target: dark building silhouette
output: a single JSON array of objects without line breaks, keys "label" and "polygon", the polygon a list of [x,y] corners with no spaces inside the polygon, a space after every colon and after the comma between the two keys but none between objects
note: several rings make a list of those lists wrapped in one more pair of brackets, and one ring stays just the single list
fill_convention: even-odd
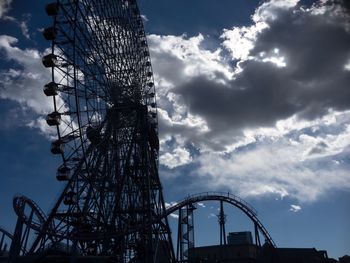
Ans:
[{"label": "dark building silhouette", "polygon": [[227,243],[233,245],[240,245],[249,244],[253,244],[252,233],[249,231],[246,231],[242,232],[230,232],[227,237]]},{"label": "dark building silhouette", "polygon": [[[211,263],[270,263],[331,263],[338,262],[334,259],[328,258],[327,252],[323,250],[317,250],[314,248],[276,248],[270,245],[266,244],[260,247],[253,244],[250,232],[236,232],[228,234],[228,245],[219,245],[198,247],[189,249],[189,262],[194,263],[206,262]],[[349,263],[350,256],[344,256],[339,262]]]},{"label": "dark building silhouette", "polygon": [[223,262],[228,262],[251,263],[256,262],[257,256],[258,251],[257,246],[249,244],[243,245],[232,245],[229,244],[225,245],[206,246],[193,248],[189,249],[189,262],[206,262],[210,263]]},{"label": "dark building silhouette", "polygon": [[344,255],[344,256],[339,258],[339,262],[342,263],[350,263],[350,256],[346,255]]},{"label": "dark building silhouette", "polygon": [[324,251],[319,251],[314,248],[269,248],[263,247],[261,257],[260,255],[261,262],[272,263],[328,263],[332,262],[328,257],[327,253]]}]

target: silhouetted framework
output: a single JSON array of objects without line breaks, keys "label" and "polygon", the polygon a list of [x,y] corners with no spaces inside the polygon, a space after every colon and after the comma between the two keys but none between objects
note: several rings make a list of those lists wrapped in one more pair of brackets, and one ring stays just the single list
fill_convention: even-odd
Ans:
[{"label": "silhouetted framework", "polygon": [[[13,239],[13,235],[8,232],[8,231],[1,227],[0,228],[0,256],[7,256],[8,249],[10,245],[11,244]],[[1,262],[1,258],[0,258],[0,262]]]},{"label": "silhouetted framework", "polygon": [[265,239],[265,244],[274,248],[276,246],[270,235],[259,219],[258,219],[256,210],[244,200],[236,196],[229,193],[215,192],[206,192],[189,196],[177,204],[167,208],[166,215],[169,215],[177,211],[179,214],[178,241],[177,252],[177,262],[188,262],[188,253],[191,248],[195,247],[194,240],[194,224],[193,226],[195,204],[199,202],[208,201],[220,201],[220,207],[219,221],[220,229],[220,239],[221,245],[226,245],[226,241],[223,242],[223,235],[225,235],[224,224],[220,219],[224,218],[223,203],[226,203],[232,205],[240,210],[247,215],[254,225],[255,235],[255,244],[257,247],[261,247],[260,234],[262,234]]},{"label": "silhouetted framework", "polygon": [[194,248],[194,211],[196,202],[211,200],[220,201],[221,208],[219,217],[221,242],[225,244],[225,216],[222,203],[228,203],[240,209],[254,222],[256,245],[260,246],[259,232],[263,234],[268,244],[274,246],[272,239],[258,219],[255,210],[240,198],[229,194],[211,193],[193,195],[166,210],[158,173],[158,156],[159,150],[157,109],[153,77],[148,47],[141,17],[135,0],[59,0],[46,6],[46,12],[53,20],[53,24],[43,31],[44,38],[52,42],[51,52],[42,58],[43,65],[51,70],[51,81],[44,86],[44,94],[53,100],[53,111],[47,115],[46,122],[57,129],[57,139],[51,143],[51,152],[61,158],[62,162],[57,170],[56,177],[63,189],[47,216],[29,197],[16,196],[12,202],[18,218],[13,236],[0,227],[0,262],[22,263],[41,262],[110,262],[127,263],[131,262],[156,263],[176,262],[167,216],[178,210],[179,218],[177,261],[188,262],[188,251]]},{"label": "silhouetted framework", "polygon": [[43,225],[47,218],[44,213],[34,201],[24,196],[16,196],[13,200],[13,207],[17,215],[17,221],[9,252],[11,262],[16,262],[18,254],[27,254],[27,248],[30,244],[30,240],[33,234],[41,231]]},{"label": "silhouetted framework", "polygon": [[178,213],[179,211],[178,229],[177,248],[176,258],[177,256],[177,262],[187,262],[188,260],[188,251],[189,249],[194,247],[194,221],[193,212],[196,208],[194,204],[189,204],[185,206],[180,208],[179,207]]},{"label": "silhouetted framework", "polygon": [[[47,124],[57,128],[58,138],[51,144],[51,152],[62,157],[62,164],[58,168],[56,178],[65,186],[48,216],[44,218],[35,205],[23,197],[16,199],[19,218],[13,243],[12,258],[19,258],[23,255],[32,256],[51,257],[55,255],[65,255],[73,258],[101,256],[115,262],[174,262],[174,253],[167,218],[162,216],[165,212],[162,188],[158,174],[158,154],[159,150],[157,112],[151,64],[146,38],[136,0],[61,0],[46,6],[46,13],[53,18],[53,25],[45,29],[43,34],[46,39],[52,41],[51,53],[44,56],[42,60],[44,66],[52,69],[52,81],[44,86],[44,93],[53,99],[54,111],[47,116]],[[37,234],[32,242],[23,242],[23,225],[35,228]],[[38,220],[34,221],[24,217],[23,207],[29,204]],[[20,251],[21,246],[25,247],[24,253]]]},{"label": "silhouetted framework", "polygon": [[224,201],[220,200],[220,208],[218,216],[217,214],[220,230],[220,245],[226,245],[226,229],[225,231],[226,216],[224,212],[224,207],[223,202]]}]

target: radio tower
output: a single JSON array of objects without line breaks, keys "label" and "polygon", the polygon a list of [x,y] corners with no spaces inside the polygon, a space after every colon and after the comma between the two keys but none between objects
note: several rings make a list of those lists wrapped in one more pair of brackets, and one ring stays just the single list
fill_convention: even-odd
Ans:
[{"label": "radio tower", "polygon": [[52,70],[52,81],[45,85],[44,93],[53,99],[54,111],[47,116],[48,125],[57,127],[58,138],[51,144],[51,152],[62,157],[62,163],[57,171],[57,180],[65,186],[54,206],[24,255],[12,255],[12,258],[35,257],[39,255],[43,261],[65,256],[74,262],[75,258],[80,262],[84,258],[107,259],[111,262],[175,262],[174,255],[167,218],[161,216],[166,212],[158,172],[158,153],[159,149],[157,111],[151,64],[146,37],[136,0],[60,0],[46,6],[46,13],[53,18],[53,25],[44,30],[44,37],[53,43],[51,53],[42,58],[44,66]]}]

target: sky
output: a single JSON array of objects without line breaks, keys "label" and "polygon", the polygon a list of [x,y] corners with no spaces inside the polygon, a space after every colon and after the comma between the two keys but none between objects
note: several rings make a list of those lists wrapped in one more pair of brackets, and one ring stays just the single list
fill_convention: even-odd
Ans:
[{"label": "sky", "polygon": [[[279,247],[303,247],[327,250],[330,257],[337,258],[350,253],[350,157],[350,30],[349,3],[336,0],[273,0],[269,1],[223,0],[218,1],[200,0],[138,0],[139,6],[144,21],[156,84],[160,138],[160,175],[167,204],[172,204],[191,194],[209,191],[230,192],[248,201],[258,212],[259,218]],[[41,65],[41,57],[47,53],[50,45],[41,35],[41,31],[52,23],[43,10],[47,1],[0,0],[0,225],[11,231],[14,227],[16,217],[12,208],[12,197],[21,194],[31,197],[44,211],[49,211],[63,186],[55,180],[55,174],[61,160],[49,152],[50,143],[57,134],[45,124],[45,115],[53,110],[52,102],[42,93],[42,88],[50,79],[50,72]],[[218,244],[219,230],[217,221],[218,205],[215,201],[197,204],[195,239],[196,245]],[[239,211],[226,205],[227,232],[249,230],[252,222]],[[177,222],[175,213],[169,219],[175,235]]]}]

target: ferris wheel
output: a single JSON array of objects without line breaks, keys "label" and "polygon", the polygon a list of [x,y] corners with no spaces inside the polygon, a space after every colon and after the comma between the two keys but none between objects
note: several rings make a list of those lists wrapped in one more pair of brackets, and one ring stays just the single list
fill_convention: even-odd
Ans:
[{"label": "ferris wheel", "polygon": [[[256,211],[247,203],[238,197],[227,193],[203,193],[189,196],[166,210],[158,171],[158,161],[159,145],[156,98],[150,56],[142,21],[136,0],[59,0],[46,6],[46,11],[54,23],[43,31],[44,37],[52,43],[51,52],[42,58],[43,65],[51,70],[51,81],[44,86],[44,92],[47,97],[52,98],[53,110],[46,119],[48,125],[57,128],[57,139],[51,143],[51,153],[60,156],[61,163],[57,169],[56,178],[63,188],[47,217],[34,201],[24,196],[15,196],[13,203],[18,218],[13,236],[0,227],[0,252],[5,251],[10,242],[9,262],[115,262],[122,263],[141,262],[145,263],[188,262],[194,247],[194,215],[195,203],[206,201],[219,201],[220,242],[225,244],[225,218],[223,203],[231,204],[245,213],[254,225],[255,245],[261,248],[260,235],[269,246],[275,247],[274,241],[257,217]],[[167,215],[178,212],[177,260],[176,260]]]},{"label": "ferris wheel", "polygon": [[54,111],[46,117],[49,126],[57,126],[58,140],[52,143],[51,152],[62,156],[64,166],[74,165],[76,161],[85,156],[93,143],[97,143],[100,137],[107,132],[108,121],[113,107],[120,107],[138,103],[147,106],[155,130],[157,132],[155,95],[150,58],[142,22],[135,1],[61,1],[48,5],[46,9],[48,14],[54,17],[54,26],[45,29],[43,34],[47,40],[52,40],[52,53],[43,57],[43,65],[52,69],[52,82],[45,85],[44,94],[53,97]]},{"label": "ferris wheel", "polygon": [[98,255],[113,256],[117,262],[152,262],[161,255],[165,256],[169,262],[173,261],[174,255],[167,218],[153,221],[166,212],[158,172],[158,156],[159,146],[156,99],[149,51],[141,17],[135,0],[59,0],[46,6],[46,13],[53,18],[53,25],[45,29],[42,35],[52,43],[51,53],[44,56],[42,60],[44,66],[51,69],[51,81],[44,86],[45,95],[52,98],[54,111],[47,115],[47,124],[57,128],[57,139],[51,143],[51,153],[61,156],[62,164],[58,167],[56,177],[64,186],[63,190],[30,248],[29,253],[42,252],[50,246],[51,251],[58,250],[81,255]]}]

